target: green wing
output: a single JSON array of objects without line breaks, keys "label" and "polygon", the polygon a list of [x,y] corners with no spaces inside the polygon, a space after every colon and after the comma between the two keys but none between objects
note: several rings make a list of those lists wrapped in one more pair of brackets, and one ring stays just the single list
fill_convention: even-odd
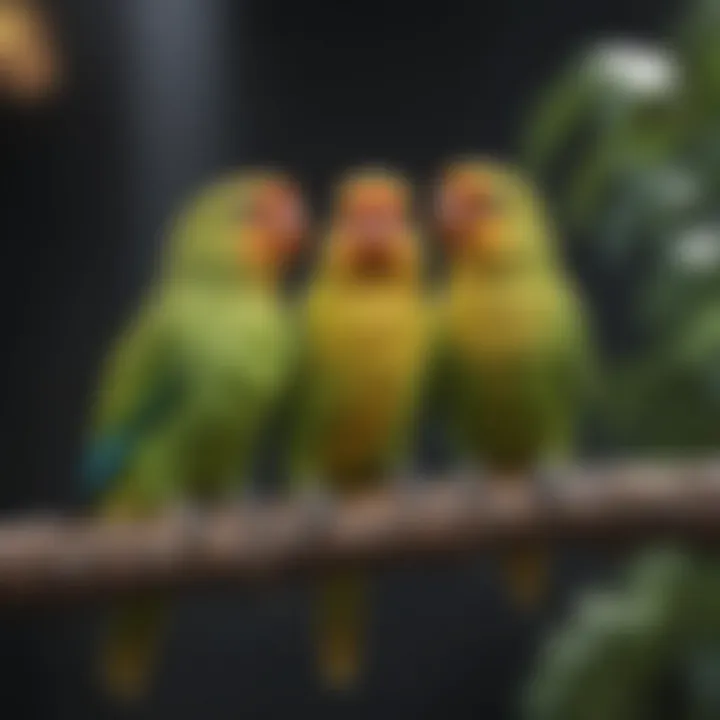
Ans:
[{"label": "green wing", "polygon": [[161,306],[150,301],[139,313],[122,335],[106,362],[94,401],[91,426],[83,459],[83,490],[85,497],[95,498],[107,493],[125,472],[149,430],[163,419],[176,401],[179,393],[178,380],[171,371],[166,318]]}]

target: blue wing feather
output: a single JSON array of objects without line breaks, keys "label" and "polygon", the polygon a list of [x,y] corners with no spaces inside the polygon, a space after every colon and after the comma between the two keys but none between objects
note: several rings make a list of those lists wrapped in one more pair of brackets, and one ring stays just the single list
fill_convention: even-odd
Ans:
[{"label": "blue wing feather", "polygon": [[133,416],[123,425],[110,432],[98,435],[91,439],[86,448],[82,459],[80,472],[82,493],[85,500],[94,500],[109,491],[114,483],[127,469],[139,445],[147,435],[158,427],[176,410],[181,394],[177,375],[167,374],[163,383],[156,386],[155,390]]}]

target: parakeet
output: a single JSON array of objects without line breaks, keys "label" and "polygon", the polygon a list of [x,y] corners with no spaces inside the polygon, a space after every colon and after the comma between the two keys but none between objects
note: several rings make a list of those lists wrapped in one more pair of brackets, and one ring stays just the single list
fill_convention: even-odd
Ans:
[{"label": "parakeet", "polygon": [[[498,163],[471,159],[452,164],[440,181],[438,211],[441,236],[446,246],[449,278],[440,303],[437,358],[434,384],[443,397],[448,427],[461,457],[491,473],[506,476],[534,472],[540,468],[559,467],[573,450],[579,414],[591,388],[594,373],[587,320],[577,292],[561,264],[551,224],[535,191],[518,173]],[[543,593],[547,579],[547,559],[538,547],[527,547],[505,558],[504,566],[513,599],[524,605],[534,604]]]},{"label": "parakeet", "polygon": [[[292,472],[296,484],[311,496],[319,488],[344,497],[368,491],[388,481],[395,472],[405,470],[416,428],[415,418],[424,375],[432,321],[423,292],[423,259],[419,235],[413,216],[411,189],[403,177],[387,169],[365,168],[350,172],[337,186],[324,245],[303,305],[304,351],[302,390],[294,443]],[[348,690],[359,680],[363,663],[367,608],[367,581],[357,573],[341,571],[321,585],[317,602],[318,663],[322,678],[329,687]]]},{"label": "parakeet", "polygon": [[[244,171],[223,178],[200,192],[172,224],[158,278],[148,297],[111,354],[96,395],[91,429],[84,461],[85,491],[108,517],[138,517],[180,503],[227,498],[247,483],[249,464],[263,428],[291,378],[296,346],[291,317],[284,304],[279,285],[283,272],[302,239],[305,214],[299,191],[292,180],[274,171]],[[102,672],[109,691],[128,700],[142,697],[151,678],[166,604],[154,598],[139,598],[116,609],[102,654]]]}]

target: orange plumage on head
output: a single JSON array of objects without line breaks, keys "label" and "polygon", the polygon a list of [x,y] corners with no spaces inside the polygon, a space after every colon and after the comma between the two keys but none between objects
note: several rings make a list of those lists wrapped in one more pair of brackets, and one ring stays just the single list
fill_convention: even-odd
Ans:
[{"label": "orange plumage on head", "polygon": [[415,227],[412,191],[410,184],[401,174],[382,168],[363,168],[348,172],[337,185],[333,200],[327,266],[337,271],[345,272],[355,276],[365,276],[376,272],[387,277],[414,276],[419,266],[417,234]]}]

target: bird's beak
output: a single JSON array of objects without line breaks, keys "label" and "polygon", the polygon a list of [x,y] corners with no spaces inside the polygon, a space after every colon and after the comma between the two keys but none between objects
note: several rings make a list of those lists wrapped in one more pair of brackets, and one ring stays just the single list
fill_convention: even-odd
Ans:
[{"label": "bird's beak", "polygon": [[391,259],[396,229],[393,223],[373,215],[369,215],[358,219],[353,230],[355,245],[356,256],[358,264],[369,271],[378,270],[387,266]]}]

